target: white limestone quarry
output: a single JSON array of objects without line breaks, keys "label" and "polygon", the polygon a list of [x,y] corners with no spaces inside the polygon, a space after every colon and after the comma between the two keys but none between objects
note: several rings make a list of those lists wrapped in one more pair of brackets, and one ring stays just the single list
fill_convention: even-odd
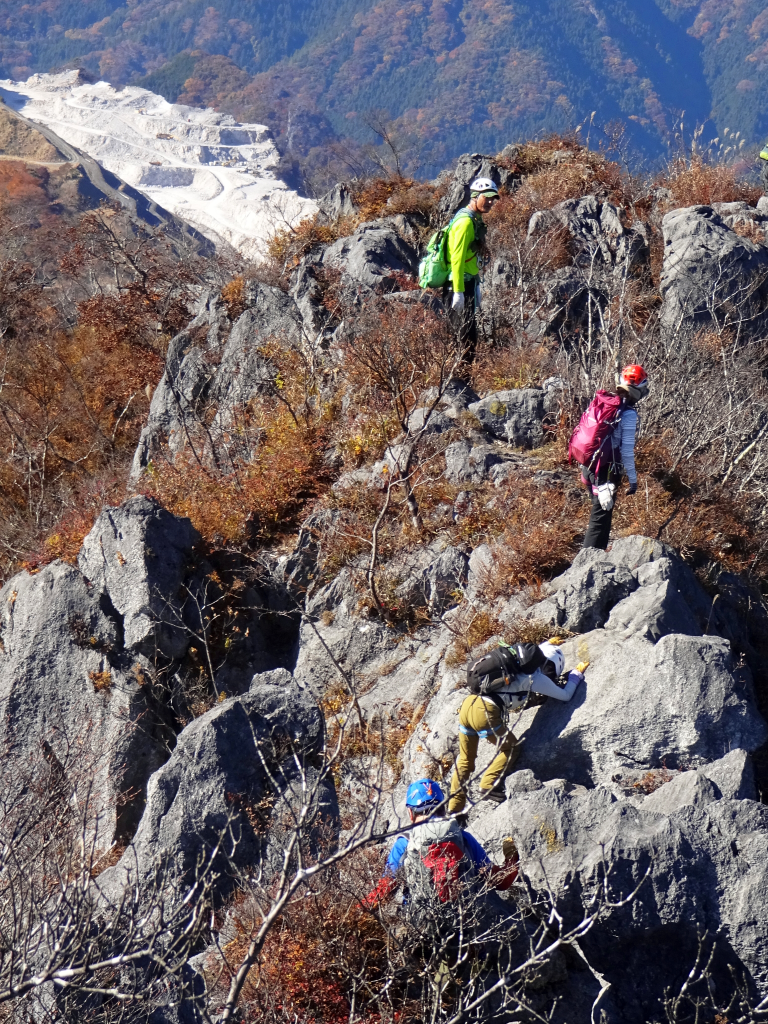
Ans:
[{"label": "white limestone quarry", "polygon": [[31,121],[47,126],[66,142],[86,153],[107,169],[175,215],[187,221],[216,244],[227,242],[251,260],[263,255],[266,240],[277,230],[314,214],[315,203],[298,195],[275,175],[279,155],[265,125],[237,123],[233,117],[215,111],[173,104],[153,93],[133,86],[117,90],[105,82],[81,84],[77,70],[62,73],[33,75],[26,82],[0,81],[0,95],[7,105]]}]

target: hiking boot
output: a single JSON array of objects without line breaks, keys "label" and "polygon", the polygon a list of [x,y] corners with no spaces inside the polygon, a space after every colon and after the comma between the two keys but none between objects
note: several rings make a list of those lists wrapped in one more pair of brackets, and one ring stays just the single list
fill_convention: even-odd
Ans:
[{"label": "hiking boot", "polygon": [[451,817],[455,820],[457,824],[460,828],[464,829],[468,826],[469,820],[469,812],[458,812],[451,815]]},{"label": "hiking boot", "polygon": [[494,789],[481,791],[483,795],[484,800],[495,805],[501,804],[507,800],[506,794],[503,788],[494,788]]}]

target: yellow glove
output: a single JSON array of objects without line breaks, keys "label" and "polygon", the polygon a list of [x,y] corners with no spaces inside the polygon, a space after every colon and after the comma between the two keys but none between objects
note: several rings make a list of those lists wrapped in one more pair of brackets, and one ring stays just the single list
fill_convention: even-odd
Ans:
[{"label": "yellow glove", "polygon": [[576,671],[584,674],[590,663],[589,661],[581,661],[576,667]]},{"label": "yellow glove", "polygon": [[551,638],[546,641],[549,644],[553,646],[561,646],[564,642],[564,638],[556,636]]},{"label": "yellow glove", "polygon": [[507,836],[502,841],[502,850],[505,861],[514,860],[519,859],[519,855],[514,838]]}]

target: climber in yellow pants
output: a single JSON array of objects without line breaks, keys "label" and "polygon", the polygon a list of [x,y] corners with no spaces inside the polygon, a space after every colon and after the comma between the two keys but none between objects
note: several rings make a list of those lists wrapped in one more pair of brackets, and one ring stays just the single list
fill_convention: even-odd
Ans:
[{"label": "climber in yellow pants", "polygon": [[[567,681],[561,684],[559,680],[565,669],[565,659],[557,638],[537,646],[533,644],[502,645],[469,665],[468,672],[468,686],[473,692],[465,698],[459,710],[459,754],[451,784],[450,813],[460,813],[465,806],[467,785],[474,771],[480,737],[485,738],[496,747],[496,755],[482,776],[480,783],[481,798],[497,805],[506,800],[503,780],[519,758],[520,747],[507,722],[510,710],[521,711],[531,704],[531,695],[563,701],[570,701],[582,681],[589,662],[584,661],[570,671]],[[498,664],[511,658],[508,668],[500,669]]]},{"label": "climber in yellow pants", "polygon": [[459,753],[451,784],[451,795],[449,805],[449,813],[457,813],[463,810],[466,800],[465,784],[471,777],[474,770],[480,738],[485,738],[496,747],[497,753],[481,778],[480,789],[482,796],[501,803],[505,798],[503,790],[494,788],[501,781],[519,757],[519,747],[516,739],[506,723],[505,716],[496,703],[479,695],[469,695],[463,702],[459,711]]}]

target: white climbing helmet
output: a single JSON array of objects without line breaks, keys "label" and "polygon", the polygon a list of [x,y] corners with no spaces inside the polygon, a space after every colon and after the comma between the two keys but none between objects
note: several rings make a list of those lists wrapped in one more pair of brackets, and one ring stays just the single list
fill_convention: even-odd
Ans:
[{"label": "white climbing helmet", "polygon": [[499,198],[499,193],[498,186],[489,178],[481,177],[473,180],[470,185],[470,192],[472,197],[482,194],[495,198]]},{"label": "white climbing helmet", "polygon": [[563,674],[565,667],[565,660],[564,655],[561,649],[548,642],[540,644],[539,648],[542,654],[555,665],[556,673],[558,677]]}]

